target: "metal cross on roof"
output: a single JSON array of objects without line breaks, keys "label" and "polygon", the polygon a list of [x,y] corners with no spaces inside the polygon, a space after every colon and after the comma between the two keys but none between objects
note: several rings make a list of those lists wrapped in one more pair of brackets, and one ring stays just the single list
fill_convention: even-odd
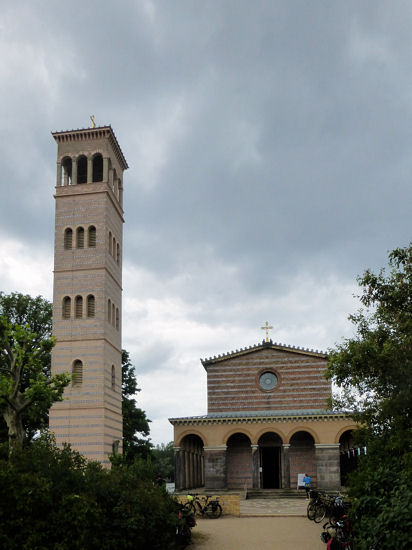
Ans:
[{"label": "metal cross on roof", "polygon": [[269,330],[273,330],[273,326],[269,326],[268,320],[267,322],[266,320],[265,326],[259,328],[266,331],[266,342],[270,341],[269,340]]}]

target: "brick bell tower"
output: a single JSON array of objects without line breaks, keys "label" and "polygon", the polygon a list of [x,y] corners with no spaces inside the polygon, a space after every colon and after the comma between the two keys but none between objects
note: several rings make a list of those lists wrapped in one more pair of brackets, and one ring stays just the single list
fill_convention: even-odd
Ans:
[{"label": "brick bell tower", "polygon": [[109,465],[108,457],[114,449],[122,450],[121,338],[122,292],[123,173],[128,166],[111,126],[96,127],[91,128],[51,133],[58,145],[57,160],[54,271],[53,332],[57,342],[52,354],[52,373],[68,372],[74,376],[64,395],[64,400],[53,405],[50,411],[50,427],[60,447],[65,441],[88,458]]}]

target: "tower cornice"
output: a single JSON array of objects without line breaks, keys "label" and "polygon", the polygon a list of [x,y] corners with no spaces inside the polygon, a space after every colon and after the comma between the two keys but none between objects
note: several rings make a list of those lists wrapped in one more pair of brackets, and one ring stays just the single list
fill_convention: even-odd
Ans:
[{"label": "tower cornice", "polygon": [[93,128],[89,128],[56,132],[52,132],[53,137],[57,143],[73,142],[77,141],[80,142],[86,140],[100,139],[104,138],[108,139],[116,156],[117,159],[123,170],[127,170],[128,165],[112,128],[110,125]]}]

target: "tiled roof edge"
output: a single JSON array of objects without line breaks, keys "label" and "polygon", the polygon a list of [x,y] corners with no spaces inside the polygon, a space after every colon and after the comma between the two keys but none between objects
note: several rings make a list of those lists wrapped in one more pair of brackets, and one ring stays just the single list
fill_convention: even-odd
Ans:
[{"label": "tiled roof edge", "polygon": [[263,340],[262,343],[228,352],[200,360],[203,366],[216,362],[217,362],[236,356],[251,352],[260,349],[280,349],[297,353],[302,353],[327,358],[328,354],[322,351],[306,348],[296,346],[292,346],[280,343],[273,342],[272,340],[267,341]]}]

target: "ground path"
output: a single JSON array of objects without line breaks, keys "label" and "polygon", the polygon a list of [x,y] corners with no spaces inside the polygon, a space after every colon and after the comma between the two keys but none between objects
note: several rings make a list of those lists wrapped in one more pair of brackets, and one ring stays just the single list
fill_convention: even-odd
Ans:
[{"label": "ground path", "polygon": [[306,518],[293,516],[285,517],[231,517],[227,516],[216,520],[206,519],[199,519],[196,527],[192,529],[193,543],[189,548],[196,550],[320,550],[325,550],[325,546],[320,539],[321,527]]},{"label": "ground path", "polygon": [[191,547],[194,550],[300,550],[325,550],[325,545],[320,541],[321,526],[309,521],[306,516],[307,500],[287,498],[289,499],[263,499],[243,500],[240,504],[241,517],[225,516],[219,519],[198,519],[196,527],[192,530],[193,536],[193,543]]}]

